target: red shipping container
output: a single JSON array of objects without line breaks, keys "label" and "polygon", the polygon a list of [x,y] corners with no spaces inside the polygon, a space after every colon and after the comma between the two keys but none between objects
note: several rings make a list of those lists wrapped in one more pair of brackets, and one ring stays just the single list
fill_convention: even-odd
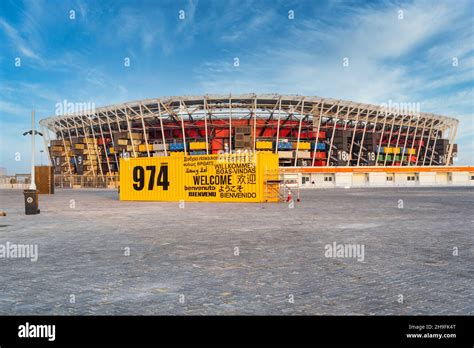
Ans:
[{"label": "red shipping container", "polygon": [[98,145],[108,144],[112,141],[111,140],[110,138],[105,138],[99,137],[98,140]]},{"label": "red shipping container", "polygon": [[324,166],[326,165],[326,161],[318,160],[316,160],[314,165],[317,166]]},{"label": "red shipping container", "polygon": [[[276,136],[276,130],[270,129],[272,128],[267,128],[267,130],[266,128],[261,136],[262,137],[267,138],[271,138],[275,136]],[[257,134],[262,134],[259,132],[257,132]]]},{"label": "red shipping container", "polygon": [[316,132],[308,131],[302,131],[300,135],[300,138],[307,139],[312,139],[316,137]]},{"label": "red shipping container", "polygon": [[323,139],[326,138],[326,132],[324,131],[320,131],[319,134],[319,139]]},{"label": "red shipping container", "polygon": [[326,157],[326,153],[324,152],[316,152],[316,158],[319,159],[325,159]]},{"label": "red shipping container", "polygon": [[187,129],[186,132],[186,137],[189,138],[200,138],[201,136],[200,137],[200,132],[198,130],[194,129]]},{"label": "red shipping container", "polygon": [[215,132],[215,137],[218,138],[228,138],[230,133],[228,128],[226,129],[216,129]]},{"label": "red shipping container", "polygon": [[179,129],[175,129],[173,130],[172,131],[172,137],[175,138],[181,138],[182,140],[183,136],[182,131]]},{"label": "red shipping container", "polygon": [[224,148],[222,139],[213,139],[212,142],[212,150],[223,150]]},{"label": "red shipping container", "polygon": [[417,140],[416,143],[417,146],[420,145],[421,142],[421,146],[424,146],[424,140]]},{"label": "red shipping container", "polygon": [[314,152],[311,152],[311,159],[315,156],[314,158],[317,160],[326,159],[326,154],[325,152],[317,151],[315,155]]}]

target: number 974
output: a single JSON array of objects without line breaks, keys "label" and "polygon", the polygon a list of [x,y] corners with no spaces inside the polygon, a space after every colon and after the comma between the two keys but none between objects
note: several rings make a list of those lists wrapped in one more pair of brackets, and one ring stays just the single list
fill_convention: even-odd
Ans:
[{"label": "number 974", "polygon": [[133,186],[134,190],[140,191],[144,189],[146,182],[145,170],[150,172],[147,188],[150,191],[154,189],[155,185],[155,176],[156,178],[156,186],[162,186],[163,190],[167,191],[169,186],[168,175],[168,166],[165,162],[165,164],[160,165],[159,171],[156,177],[156,166],[146,166],[145,168],[142,166],[137,166],[133,168],[133,179],[134,183]]}]

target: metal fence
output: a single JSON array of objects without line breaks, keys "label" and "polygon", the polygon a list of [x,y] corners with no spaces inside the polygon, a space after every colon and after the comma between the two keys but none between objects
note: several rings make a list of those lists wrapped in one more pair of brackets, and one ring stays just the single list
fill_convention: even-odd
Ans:
[{"label": "metal fence", "polygon": [[54,178],[55,188],[96,188],[113,189],[117,189],[119,185],[119,176],[94,176],[72,175],[55,175]]}]

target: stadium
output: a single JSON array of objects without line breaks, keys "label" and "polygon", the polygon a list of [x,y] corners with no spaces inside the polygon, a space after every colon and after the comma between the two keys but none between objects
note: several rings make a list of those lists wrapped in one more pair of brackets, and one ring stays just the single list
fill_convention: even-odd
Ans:
[{"label": "stadium", "polygon": [[401,108],[374,105],[309,96],[267,95],[217,95],[170,97],[143,100],[114,105],[76,113],[59,115],[41,120],[40,125],[46,131],[44,139],[56,174],[74,177],[79,176],[104,178],[118,175],[120,157],[142,157],[213,154],[243,151],[271,151],[278,154],[280,167],[384,167],[414,167],[451,166],[458,150],[454,141],[459,121],[454,118],[419,112],[407,112]]}]

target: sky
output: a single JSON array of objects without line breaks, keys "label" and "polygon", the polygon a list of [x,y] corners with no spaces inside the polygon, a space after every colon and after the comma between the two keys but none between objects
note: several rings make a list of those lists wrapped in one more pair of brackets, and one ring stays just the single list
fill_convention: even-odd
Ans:
[{"label": "sky", "polygon": [[[144,1],[52,0],[1,0],[0,5],[0,167],[6,167],[9,174],[29,172],[30,139],[21,134],[31,128],[31,110],[35,109],[37,119],[54,116],[58,102],[94,103],[96,107],[148,98],[182,95],[269,93],[308,95],[377,104],[400,103],[417,103],[421,111],[455,117],[460,120],[456,141],[459,145],[458,165],[474,165],[474,1],[402,1],[230,0],[148,0]],[[43,143],[38,138],[36,151],[38,161],[46,162]]]}]

